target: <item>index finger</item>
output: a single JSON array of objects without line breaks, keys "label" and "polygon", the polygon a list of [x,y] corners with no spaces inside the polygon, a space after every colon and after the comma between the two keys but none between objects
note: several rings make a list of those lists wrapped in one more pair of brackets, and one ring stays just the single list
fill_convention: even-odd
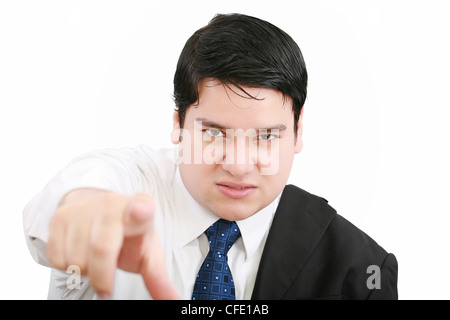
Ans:
[{"label": "index finger", "polygon": [[148,252],[143,258],[141,273],[143,277],[145,284],[153,299],[158,300],[179,300],[180,296],[173,285],[169,277],[165,263],[165,260],[161,245],[156,234],[154,231],[149,235],[150,238]]}]

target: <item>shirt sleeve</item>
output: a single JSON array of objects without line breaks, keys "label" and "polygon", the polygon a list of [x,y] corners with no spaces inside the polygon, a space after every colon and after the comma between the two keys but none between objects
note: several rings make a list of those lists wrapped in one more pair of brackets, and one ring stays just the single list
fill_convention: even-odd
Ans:
[{"label": "shirt sleeve", "polygon": [[133,194],[142,188],[142,184],[145,179],[139,159],[136,155],[136,150],[130,149],[109,149],[87,153],[76,158],[54,176],[41,191],[30,200],[23,210],[23,226],[28,248],[34,260],[40,264],[51,267],[46,252],[46,245],[48,238],[50,221],[62,197],[70,191],[79,188],[96,188],[124,194]]}]

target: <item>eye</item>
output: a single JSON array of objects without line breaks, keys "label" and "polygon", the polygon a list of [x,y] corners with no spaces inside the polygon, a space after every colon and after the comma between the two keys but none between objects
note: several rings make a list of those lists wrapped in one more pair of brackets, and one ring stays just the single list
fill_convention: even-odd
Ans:
[{"label": "eye", "polygon": [[277,138],[277,136],[273,134],[269,134],[271,133],[267,134],[260,134],[258,137],[259,140],[267,141],[272,140],[276,138]]},{"label": "eye", "polygon": [[205,132],[209,135],[213,137],[220,137],[224,136],[223,132],[221,130],[215,129],[205,129],[204,132]]}]

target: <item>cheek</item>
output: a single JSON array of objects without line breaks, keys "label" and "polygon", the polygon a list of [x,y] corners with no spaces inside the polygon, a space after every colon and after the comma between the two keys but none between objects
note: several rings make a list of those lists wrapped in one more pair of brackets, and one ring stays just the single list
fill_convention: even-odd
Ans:
[{"label": "cheek", "polygon": [[214,165],[198,164],[185,164],[181,163],[179,166],[181,175],[182,175],[184,184],[189,187],[189,189],[193,190],[197,190],[208,191],[208,183],[210,184],[213,179],[214,175]]},{"label": "cheek", "polygon": [[294,155],[293,140],[289,139],[282,139],[270,144],[270,147],[266,148],[266,147],[259,149],[259,155],[258,159],[260,170],[261,176],[272,176],[271,180],[279,177],[279,179],[286,179],[289,174],[293,161]]},{"label": "cheek", "polygon": [[293,143],[286,146],[281,150],[280,151],[280,175],[284,177],[287,180],[291,170],[293,163],[295,154],[294,152]]},{"label": "cheek", "polygon": [[276,196],[281,193],[288,182],[289,177],[291,169],[293,162],[293,155],[289,154],[288,149],[286,154],[280,153],[282,156],[278,158],[278,164],[276,165],[272,164],[270,168],[264,169],[269,173],[265,175],[261,175],[263,189],[260,191],[263,191],[262,196],[266,199],[275,199]]}]

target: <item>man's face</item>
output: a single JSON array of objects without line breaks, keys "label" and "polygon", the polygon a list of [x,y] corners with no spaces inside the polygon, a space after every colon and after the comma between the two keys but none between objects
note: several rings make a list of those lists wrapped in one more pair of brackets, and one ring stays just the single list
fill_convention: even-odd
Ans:
[{"label": "man's face", "polygon": [[[227,87],[213,79],[202,82],[199,86],[199,98],[198,105],[193,105],[188,108],[185,115],[184,126],[181,130],[180,155],[181,161],[179,165],[180,173],[183,183],[193,198],[203,207],[220,218],[237,221],[248,218],[271,203],[283,189],[287,182],[295,154],[301,151],[302,146],[301,133],[302,129],[301,116],[298,125],[298,131],[294,133],[294,119],[291,100],[283,97],[279,91],[261,88],[242,87],[256,99],[251,98],[234,86]],[[177,144],[180,133],[180,125],[177,111],[174,115],[174,129],[171,140]]]}]

